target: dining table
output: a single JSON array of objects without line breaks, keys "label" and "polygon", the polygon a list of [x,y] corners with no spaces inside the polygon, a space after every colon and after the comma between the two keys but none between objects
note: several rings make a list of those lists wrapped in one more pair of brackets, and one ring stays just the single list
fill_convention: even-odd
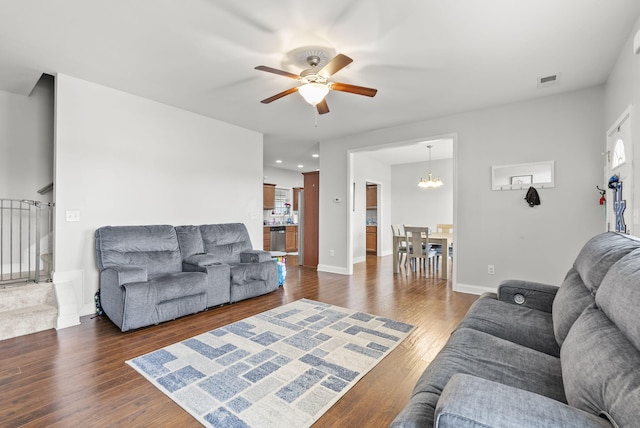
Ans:
[{"label": "dining table", "polygon": [[[441,274],[442,278],[447,279],[448,277],[448,249],[453,241],[453,237],[452,233],[436,233],[429,233],[428,238],[428,242],[431,244],[441,245],[442,251],[442,265]],[[399,273],[400,267],[399,249],[402,243],[406,241],[406,235],[399,235],[393,234],[393,273]]]}]

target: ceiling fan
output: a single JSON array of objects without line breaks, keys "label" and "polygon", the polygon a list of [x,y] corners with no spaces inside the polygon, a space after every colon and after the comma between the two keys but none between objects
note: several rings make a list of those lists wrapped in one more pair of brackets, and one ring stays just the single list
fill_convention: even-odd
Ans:
[{"label": "ceiling fan", "polygon": [[306,60],[310,68],[303,71],[298,75],[285,71],[265,66],[258,66],[254,69],[276,74],[299,81],[301,85],[284,91],[261,101],[262,103],[267,104],[272,102],[292,93],[297,92],[310,104],[316,108],[319,114],[329,113],[329,109],[325,97],[330,90],[334,90],[372,97],[376,95],[377,89],[370,88],[342,83],[329,81],[329,78],[353,61],[350,57],[342,54],[338,54],[320,69],[317,68],[321,60],[320,56],[314,55],[307,56]]}]

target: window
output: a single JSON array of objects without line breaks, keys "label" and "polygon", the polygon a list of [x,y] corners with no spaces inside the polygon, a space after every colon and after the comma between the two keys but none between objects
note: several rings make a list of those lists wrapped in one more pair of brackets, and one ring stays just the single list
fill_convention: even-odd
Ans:
[{"label": "window", "polygon": [[288,189],[276,188],[275,195],[275,201],[274,214],[285,215],[290,213],[285,205],[287,203],[289,191]]},{"label": "window", "polygon": [[614,149],[612,163],[612,169],[616,168],[624,164],[626,160],[625,153],[624,142],[619,138],[616,142]]}]

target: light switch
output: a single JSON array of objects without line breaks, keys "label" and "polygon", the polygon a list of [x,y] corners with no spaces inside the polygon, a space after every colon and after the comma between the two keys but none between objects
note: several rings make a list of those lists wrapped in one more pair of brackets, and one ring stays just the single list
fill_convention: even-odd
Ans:
[{"label": "light switch", "polygon": [[80,211],[78,210],[67,210],[66,213],[66,221],[69,222],[79,222],[80,220]]}]

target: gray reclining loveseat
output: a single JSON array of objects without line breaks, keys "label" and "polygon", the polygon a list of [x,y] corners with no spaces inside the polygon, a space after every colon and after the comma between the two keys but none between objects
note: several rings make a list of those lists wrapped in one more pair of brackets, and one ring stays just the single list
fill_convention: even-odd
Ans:
[{"label": "gray reclining loveseat", "polygon": [[105,314],[123,331],[155,324],[198,312],[210,307],[241,300],[271,292],[278,288],[278,268],[268,252],[253,249],[247,230],[243,223],[195,226],[150,225],[146,226],[108,226],[97,229],[95,233],[96,259],[100,274],[100,303]]},{"label": "gray reclining loveseat", "polygon": [[640,240],[631,236],[608,232],[594,237],[583,247],[560,287],[524,281],[504,281],[496,293],[486,293],[474,303],[457,329],[417,382],[408,404],[392,423],[391,427],[574,427],[640,427]]}]

